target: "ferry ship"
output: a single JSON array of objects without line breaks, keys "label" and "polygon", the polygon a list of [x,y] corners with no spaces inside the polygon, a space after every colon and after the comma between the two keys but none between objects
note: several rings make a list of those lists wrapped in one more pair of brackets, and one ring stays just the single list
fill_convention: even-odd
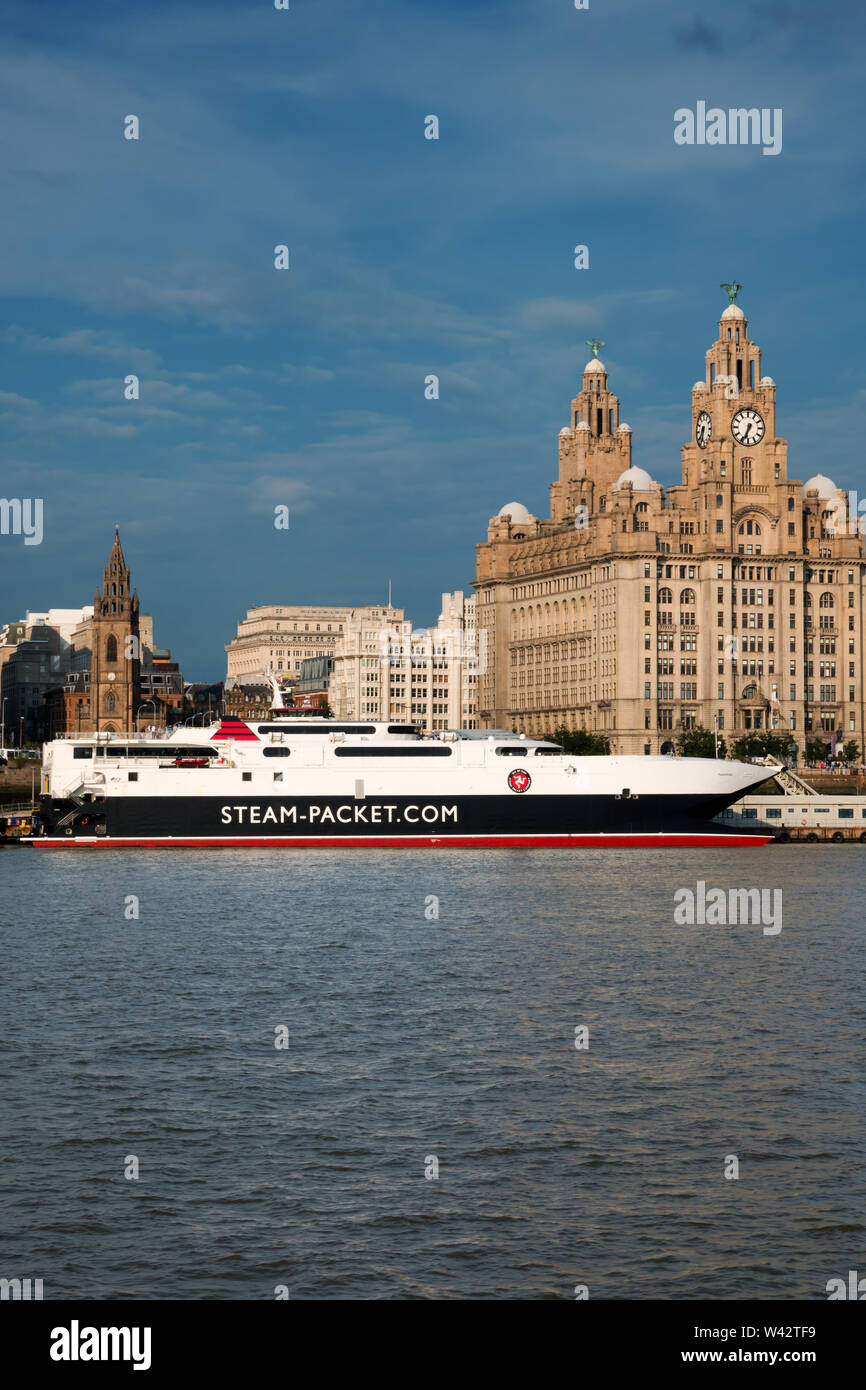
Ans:
[{"label": "ferry ship", "polygon": [[212,727],[178,728],[163,736],[101,733],[57,739],[45,745],[42,794],[32,842],[35,847],[309,848],[318,847],[691,847],[763,845],[774,837],[763,826],[745,830],[711,822],[712,818],[773,775],[773,769],[734,762],[662,756],[573,756],[552,742],[500,730],[452,730],[428,737],[409,724],[332,720],[314,712],[274,709],[267,723],[226,717]]}]

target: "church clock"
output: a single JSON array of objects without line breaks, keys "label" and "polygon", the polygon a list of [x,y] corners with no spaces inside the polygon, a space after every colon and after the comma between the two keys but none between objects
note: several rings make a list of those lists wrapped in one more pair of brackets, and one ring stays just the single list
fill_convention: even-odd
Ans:
[{"label": "church clock", "polygon": [[764,436],[765,428],[764,422],[761,416],[755,409],[746,408],[738,411],[733,417],[731,427],[734,439],[740,444],[752,446],[760,442]]},{"label": "church clock", "polygon": [[697,418],[695,432],[696,442],[701,449],[705,449],[712,434],[712,422],[709,413],[705,411],[701,411]]}]

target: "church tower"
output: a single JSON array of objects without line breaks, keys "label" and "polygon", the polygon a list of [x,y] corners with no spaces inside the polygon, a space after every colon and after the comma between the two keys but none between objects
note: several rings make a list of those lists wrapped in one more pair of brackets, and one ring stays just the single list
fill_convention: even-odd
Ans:
[{"label": "church tower", "polygon": [[139,600],[130,583],[130,571],[125,561],[116,526],[114,542],[103,576],[102,590],[95,593],[91,641],[90,710],[92,731],[125,732],[134,731],[141,696],[140,663]]}]

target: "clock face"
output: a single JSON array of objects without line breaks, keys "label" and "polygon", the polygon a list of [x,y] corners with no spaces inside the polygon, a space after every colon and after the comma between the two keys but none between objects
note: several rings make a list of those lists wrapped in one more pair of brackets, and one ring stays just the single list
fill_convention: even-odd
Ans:
[{"label": "clock face", "polygon": [[108,673],[107,678],[110,682],[115,680],[115,673],[112,672]]},{"label": "clock face", "polygon": [[702,449],[706,448],[708,442],[712,434],[712,423],[710,415],[705,411],[701,411],[696,420],[695,435],[697,444]]},{"label": "clock face", "polygon": [[761,441],[764,435],[765,429],[764,421],[757,411],[750,408],[739,410],[733,417],[731,426],[733,436],[738,443],[745,445],[753,446]]}]

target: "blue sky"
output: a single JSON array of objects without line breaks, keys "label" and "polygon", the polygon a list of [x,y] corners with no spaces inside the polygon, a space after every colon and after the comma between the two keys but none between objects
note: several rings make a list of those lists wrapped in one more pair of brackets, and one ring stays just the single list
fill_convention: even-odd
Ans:
[{"label": "blue sky", "polygon": [[[792,477],[823,471],[862,494],[866,377],[862,356],[864,6],[732,2],[724,6],[597,0],[578,12],[565,0],[471,4],[297,0],[283,13],[268,0],[158,0],[120,5],[110,0],[0,2],[0,161],[5,206],[0,224],[0,494],[44,498],[44,543],[0,536],[0,623],[41,608],[90,602],[117,523],[143,606],[189,679],[221,679],[225,645],[248,606],[265,602],[354,604],[394,599],[418,625],[436,619],[443,589],[469,588],[489,517],[512,498],[545,516],[558,436],[594,336],[607,341],[603,356],[633,435],[634,459],[666,484],[679,480],[691,393],[726,300],[719,281],[741,280],[741,302],[778,390],[778,430],[788,441]],[[783,150],[774,158],[753,147],[675,146],[674,111],[697,104],[783,108]],[[141,400],[123,400],[123,377],[140,375]],[[291,270],[273,270],[273,247],[290,246]],[[572,247],[590,246],[590,270],[573,269]],[[274,530],[273,507],[291,507],[290,531]],[[122,139],[128,113],[141,118],[140,141]],[[440,400],[424,400],[426,374],[439,374]],[[440,140],[423,139],[426,115],[440,117]]]}]

